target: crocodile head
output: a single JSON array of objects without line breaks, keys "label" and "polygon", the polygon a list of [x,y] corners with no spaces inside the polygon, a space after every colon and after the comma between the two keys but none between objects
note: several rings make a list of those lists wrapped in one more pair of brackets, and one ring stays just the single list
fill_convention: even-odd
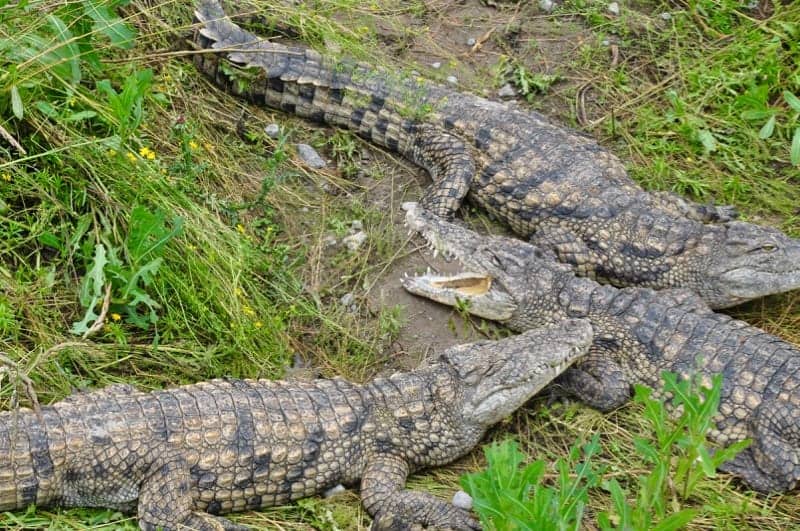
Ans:
[{"label": "crocodile head", "polygon": [[800,289],[800,240],[790,238],[777,229],[734,220],[722,225],[712,233],[715,241],[708,247],[709,254],[703,277],[693,289],[713,308],[726,308],[758,297]]},{"label": "crocodile head", "polygon": [[[563,318],[556,303],[546,305],[542,300],[558,291],[553,287],[574,276],[569,265],[558,263],[554,255],[519,239],[479,234],[431,214],[414,203],[406,203],[406,223],[411,229],[420,233],[434,250],[457,262],[463,271],[454,275],[425,274],[418,276],[407,276],[401,280],[405,289],[412,293],[452,306],[466,305],[467,311],[474,315],[499,322],[514,330],[521,331]],[[530,311],[534,301],[543,312],[552,311],[553,315],[536,321]]]},{"label": "crocodile head", "polygon": [[593,335],[592,327],[587,319],[567,319],[556,324],[532,330],[497,341],[488,340],[452,347],[446,350],[439,356],[438,363],[450,366],[457,376],[457,383],[461,390],[459,403],[450,405],[461,411],[461,426],[473,426],[478,433],[511,414],[577,359],[586,354],[591,343]]}]

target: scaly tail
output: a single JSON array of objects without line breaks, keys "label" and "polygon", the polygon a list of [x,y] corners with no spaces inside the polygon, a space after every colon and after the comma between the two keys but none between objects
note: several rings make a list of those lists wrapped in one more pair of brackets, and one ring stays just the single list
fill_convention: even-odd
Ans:
[{"label": "scaly tail", "polygon": [[34,413],[26,409],[22,409],[16,412],[0,412],[0,511],[24,508],[31,504],[43,502],[49,495],[53,474],[53,464],[47,445],[47,434]]}]

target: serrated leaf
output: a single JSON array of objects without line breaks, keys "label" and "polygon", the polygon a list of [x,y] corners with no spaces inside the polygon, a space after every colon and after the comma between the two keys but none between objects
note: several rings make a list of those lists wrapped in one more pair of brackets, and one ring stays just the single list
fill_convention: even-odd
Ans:
[{"label": "serrated leaf", "polygon": [[11,95],[11,99],[12,111],[15,117],[20,120],[24,117],[24,111],[22,102],[20,94],[17,86],[12,84],[10,91]]},{"label": "serrated leaf", "polygon": [[759,132],[758,135],[761,140],[766,139],[772,136],[774,129],[776,121],[775,115],[772,115],[768,121],[762,127]]},{"label": "serrated leaf", "polygon": [[791,92],[787,90],[788,91],[783,91],[783,96],[788,105],[795,111],[800,112],[800,99],[796,95]]},{"label": "serrated leaf", "polygon": [[800,127],[797,127],[794,132],[791,145],[790,156],[791,163],[794,165],[800,165]]}]

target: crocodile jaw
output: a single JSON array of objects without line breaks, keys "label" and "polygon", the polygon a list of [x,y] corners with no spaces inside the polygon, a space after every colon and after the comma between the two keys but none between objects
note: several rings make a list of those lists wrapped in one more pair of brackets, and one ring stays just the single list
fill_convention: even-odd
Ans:
[{"label": "crocodile jaw", "polygon": [[406,276],[400,280],[406,290],[416,295],[428,298],[442,304],[458,307],[466,304],[469,313],[486,319],[503,322],[512,318],[518,305],[515,300],[487,275],[469,272],[464,272],[452,276],[438,275],[428,273],[417,276]]},{"label": "crocodile jaw", "polygon": [[586,354],[592,342],[593,328],[587,319],[567,319],[556,324],[531,330],[498,341],[488,340],[449,348],[440,356],[458,375],[457,380],[463,391],[460,407],[463,425],[470,424],[482,430],[511,414],[572,363]]}]

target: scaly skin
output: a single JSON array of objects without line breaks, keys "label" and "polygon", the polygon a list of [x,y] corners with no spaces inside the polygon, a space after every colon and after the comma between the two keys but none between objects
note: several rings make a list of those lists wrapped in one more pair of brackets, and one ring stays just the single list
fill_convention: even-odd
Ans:
[{"label": "scaly skin", "polygon": [[404,490],[405,477],[418,468],[445,464],[472,450],[490,426],[513,412],[588,349],[593,333],[586,320],[573,320],[502,341],[486,341],[449,348],[435,361],[416,370],[358,385],[340,379],[305,381],[217,380],[143,394],[130,386],[115,385],[96,392],[72,396],[37,413],[26,409],[0,413],[0,511],[36,506],[102,506],[137,512],[141,529],[244,529],[214,515],[282,504],[326,490],[338,484],[360,483],[363,505],[375,519],[373,529],[410,529],[415,524],[464,530],[481,528],[467,513],[427,493]]},{"label": "scaly skin", "polygon": [[646,288],[617,288],[574,276],[569,266],[557,262],[551,253],[515,239],[481,235],[437,218],[413,204],[408,205],[407,222],[437,249],[459,261],[466,272],[452,276],[424,275],[402,279],[408,291],[450,305],[467,300],[470,313],[500,322],[519,332],[567,318],[589,318],[596,334],[589,354],[558,379],[559,386],[600,410],[610,410],[629,400],[632,384],[644,384],[658,391],[662,372],[671,371],[687,378],[699,373],[707,384],[717,372],[723,376],[722,397],[710,438],[723,446],[751,437],[752,445],[721,469],[740,475],[752,488],[762,491],[784,491],[794,488],[800,478],[800,349],[749,324],[713,312],[694,294],[685,290],[654,291]]},{"label": "scaly skin", "polygon": [[[578,274],[621,286],[634,285],[658,288],[684,287],[695,291],[714,308],[723,308],[765,295],[800,288],[800,243],[771,228],[733,221],[733,208],[694,204],[668,192],[646,193],[630,179],[621,162],[589,137],[551,123],[542,115],[364,65],[327,60],[312,50],[267,42],[231,23],[216,0],[199,0],[195,17],[204,24],[196,34],[197,46],[205,51],[194,56],[198,68],[234,95],[316,121],[346,128],[375,143],[396,151],[428,170],[435,182],[421,202],[427,209],[443,217],[453,216],[465,196],[510,225],[516,233],[554,251],[560,260],[573,266]],[[257,74],[245,73],[243,82],[229,78],[235,66],[252,67]],[[209,50],[230,50],[226,55],[205,52]]]}]

